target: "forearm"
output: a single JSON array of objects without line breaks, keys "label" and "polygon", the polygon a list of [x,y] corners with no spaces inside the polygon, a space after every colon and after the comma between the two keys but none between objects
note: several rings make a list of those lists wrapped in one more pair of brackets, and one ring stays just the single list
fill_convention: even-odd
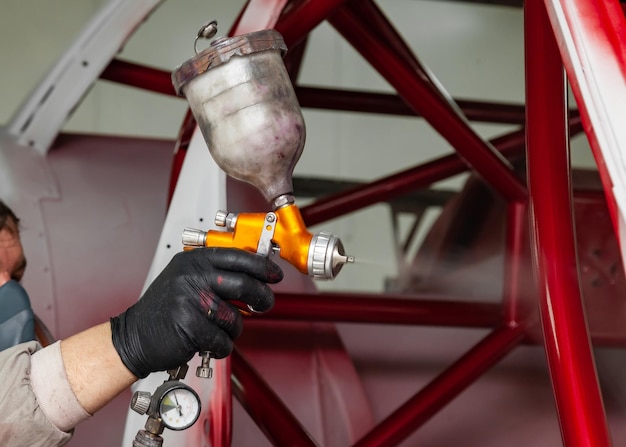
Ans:
[{"label": "forearm", "polygon": [[93,414],[109,402],[138,379],[125,367],[111,341],[111,325],[107,322],[79,333],[61,342],[61,353],[68,380],[75,395],[81,405],[88,413]]}]

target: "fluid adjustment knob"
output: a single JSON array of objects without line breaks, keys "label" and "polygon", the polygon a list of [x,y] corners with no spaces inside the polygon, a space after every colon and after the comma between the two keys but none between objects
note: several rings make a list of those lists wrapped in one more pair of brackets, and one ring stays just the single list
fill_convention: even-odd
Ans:
[{"label": "fluid adjustment knob", "polygon": [[308,272],[310,276],[320,279],[333,279],[339,272],[345,263],[354,263],[355,259],[354,256],[349,256],[345,255],[343,244],[337,236],[326,232],[317,232],[313,237],[310,243],[308,259]]},{"label": "fluid adjustment knob", "polygon": [[151,401],[151,397],[152,399],[151,393],[144,391],[136,391],[133,395],[130,406],[132,410],[133,410],[141,415],[147,414]]},{"label": "fluid adjustment knob", "polygon": [[207,232],[201,230],[189,228],[184,228],[182,236],[182,244],[185,246],[197,247],[201,247],[205,246]]}]

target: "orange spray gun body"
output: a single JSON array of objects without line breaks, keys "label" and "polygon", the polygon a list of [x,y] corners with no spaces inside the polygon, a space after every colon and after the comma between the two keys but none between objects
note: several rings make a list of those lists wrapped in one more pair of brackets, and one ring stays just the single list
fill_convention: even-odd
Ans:
[{"label": "orange spray gun body", "polygon": [[346,262],[354,262],[353,256],[346,256],[341,241],[334,235],[324,232],[312,234],[306,229],[299,210],[295,204],[289,204],[273,212],[229,214],[220,210],[216,216],[216,225],[225,227],[227,231],[204,231],[187,228],[183,234],[183,242],[186,247],[202,246],[225,247],[237,247],[269,257],[275,252],[301,272],[315,278],[326,279],[334,278]]}]

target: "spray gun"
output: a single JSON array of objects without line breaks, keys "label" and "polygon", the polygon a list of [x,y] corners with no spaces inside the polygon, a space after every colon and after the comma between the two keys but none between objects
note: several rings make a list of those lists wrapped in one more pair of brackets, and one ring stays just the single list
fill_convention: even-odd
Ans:
[{"label": "spray gun", "polygon": [[[197,44],[199,38],[211,38],[217,33],[217,23],[213,21],[204,25],[198,33],[194,45],[197,55],[179,66],[171,76],[177,93],[186,97],[214,160],[221,169],[235,179],[249,183],[257,188],[271,205],[272,211],[265,213],[230,213],[218,210],[214,223],[227,231],[184,229],[183,244],[187,247],[212,246],[242,248],[268,257],[276,253],[303,273],[315,278],[333,279],[345,264],[354,262],[354,258],[345,254],[343,245],[338,237],[327,232],[309,233],[293,196],[292,173],[303,149],[305,140],[305,123],[290,79],[282,59],[287,50],[281,35],[274,30],[265,30],[230,38],[216,38],[207,49],[198,53]],[[203,356],[203,364],[196,372],[202,376],[208,376],[210,372],[208,356]]]},{"label": "spray gun", "polygon": [[[344,264],[355,261],[353,257],[345,255],[343,245],[337,236],[324,232],[312,234],[307,230],[293,196],[292,176],[294,168],[303,150],[305,139],[305,126],[303,117],[282,58],[287,48],[280,34],[273,30],[265,30],[230,38],[218,38],[211,43],[210,47],[181,65],[173,72],[172,79],[177,93],[186,97],[214,160],[222,170],[232,177],[255,186],[271,205],[273,211],[266,213],[245,213],[235,214],[218,210],[214,223],[227,231],[207,231],[186,228],[183,233],[183,244],[188,247],[206,246],[237,247],[269,256],[276,252],[300,271],[315,278],[332,279],[338,274]],[[213,37],[218,29],[214,21],[203,26],[195,39]]]},{"label": "spray gun", "polygon": [[[303,150],[305,139],[305,123],[282,57],[288,51],[281,35],[273,30],[265,30],[228,38],[216,38],[207,48],[199,52],[197,46],[199,39],[212,39],[217,31],[217,23],[213,21],[204,25],[197,34],[194,44],[196,55],[175,69],[171,76],[177,94],[185,96],[216,164],[229,176],[255,186],[271,206],[271,211],[264,213],[230,213],[226,211],[217,211],[214,223],[225,231],[189,229],[183,230],[182,241],[186,249],[197,247],[234,247],[251,251],[263,256],[272,256],[276,253],[304,274],[320,279],[334,279],[345,263],[354,263],[354,257],[345,255],[343,244],[337,236],[326,232],[309,233],[294,199],[292,180],[293,170]],[[210,353],[201,352],[202,362],[195,372],[198,377],[211,378]]]}]

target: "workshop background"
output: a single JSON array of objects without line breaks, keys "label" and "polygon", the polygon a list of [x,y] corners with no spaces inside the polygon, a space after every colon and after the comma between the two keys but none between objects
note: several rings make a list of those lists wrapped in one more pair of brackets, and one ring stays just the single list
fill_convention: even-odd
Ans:
[{"label": "workshop background", "polygon": [[[521,8],[449,1],[405,0],[379,0],[379,4],[423,62],[455,98],[524,104],[523,15]],[[517,445],[554,446],[561,440],[542,348],[529,346],[517,350],[401,445],[406,446],[478,445],[485,446]],[[306,146],[294,176],[335,180],[368,181],[453,151],[447,142],[419,118],[382,116],[303,109],[307,130]],[[374,419],[381,420],[450,361],[482,337],[486,331],[422,328],[370,327],[368,341],[359,335],[365,325],[337,324],[338,330],[355,364],[371,402]],[[104,2],[84,0],[3,0],[0,10],[0,126],[6,125],[22,102]],[[146,92],[98,80],[65,125],[65,132],[176,139],[188,105],[184,100]],[[198,29],[206,20],[217,19],[220,35],[226,35],[244,1],[177,0],[163,3],[127,42],[118,57],[170,71],[193,55],[193,42]],[[319,289],[382,292],[403,275],[394,250],[393,230],[386,204],[380,204],[320,226],[340,236],[349,254],[356,256],[357,264],[346,266],[336,280],[318,283]],[[322,24],[312,32],[300,77],[301,84],[389,92],[394,90],[327,24]],[[109,447],[120,444],[122,413],[126,411],[122,402],[79,428],[69,446]],[[598,365],[609,409],[623,410],[624,397],[620,374],[623,357],[621,350],[597,349]],[[594,161],[584,135],[572,140],[572,163],[574,167],[594,168]],[[617,445],[626,438],[623,411],[610,411],[611,430]],[[513,125],[478,124],[474,126],[482,136],[493,137],[514,129]],[[468,176],[464,174],[434,185],[440,191],[456,191]],[[477,269],[482,276],[477,281],[499,285],[498,269]],[[432,210],[426,219],[434,223],[439,211]],[[258,446],[266,443],[261,434]],[[382,348],[372,354],[372,346]]]}]

